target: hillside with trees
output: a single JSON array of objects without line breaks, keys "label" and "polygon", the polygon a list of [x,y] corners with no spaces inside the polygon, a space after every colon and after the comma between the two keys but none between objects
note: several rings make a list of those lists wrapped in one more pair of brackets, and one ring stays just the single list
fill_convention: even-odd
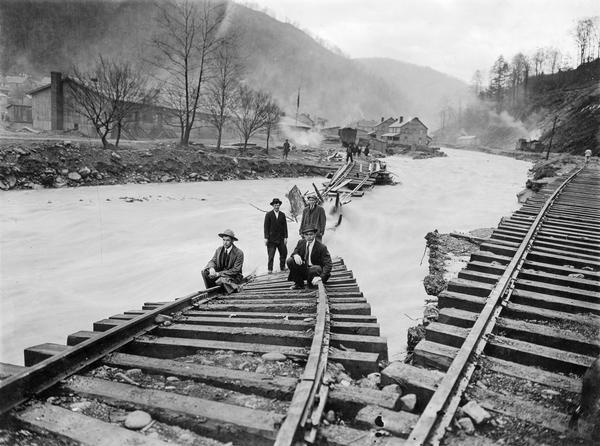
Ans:
[{"label": "hillside with trees", "polygon": [[598,143],[600,139],[600,17],[580,18],[573,30],[573,42],[578,50],[577,68],[570,68],[568,58],[555,48],[538,48],[530,57],[520,52],[508,60],[501,54],[489,70],[489,83],[485,87],[482,72],[478,71],[474,74],[471,87],[476,100],[462,107],[455,104],[442,110],[443,124],[436,134],[437,142],[455,143],[458,137],[469,135],[476,137],[481,145],[486,146],[513,149],[519,138],[539,140],[553,151],[581,154],[589,147],[595,154],[599,153]]},{"label": "hillside with trees", "polygon": [[[436,106],[446,100],[447,92],[456,90],[456,80],[428,68],[397,64],[394,73],[404,81],[398,83],[385,74],[386,70],[377,67],[383,60],[365,65],[363,61],[350,59],[335,49],[291,24],[279,21],[264,13],[233,2],[210,2],[225,5],[225,17],[219,29],[219,38],[224,34],[236,36],[238,54],[243,66],[239,78],[253,90],[266,90],[284,113],[294,117],[299,101],[299,112],[328,119],[328,125],[341,125],[360,119],[376,119],[403,114],[422,117],[431,129],[438,125]],[[150,3],[142,0],[66,2],[42,2],[35,0],[6,0],[0,3],[0,34],[1,74],[27,73],[47,77],[52,70],[72,73],[74,65],[84,71],[96,63],[100,56],[109,61],[118,58],[138,66],[161,81],[160,85],[164,94],[170,75],[163,62],[168,53],[157,48],[156,36],[161,10],[174,8],[161,8],[166,2]],[[206,82],[201,89],[200,103],[212,95]],[[431,83],[420,82],[431,77],[439,88],[430,92]],[[209,104],[198,104],[207,109]],[[206,55],[214,56],[210,49]]]}]

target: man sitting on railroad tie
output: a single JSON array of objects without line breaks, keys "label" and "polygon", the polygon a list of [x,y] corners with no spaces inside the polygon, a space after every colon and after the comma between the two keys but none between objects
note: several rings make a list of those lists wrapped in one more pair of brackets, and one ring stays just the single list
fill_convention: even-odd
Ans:
[{"label": "man sitting on railroad tie", "polygon": [[287,259],[287,264],[289,271],[288,281],[295,281],[291,288],[298,290],[304,288],[304,282],[306,279],[308,288],[315,288],[319,281],[325,282],[329,279],[332,268],[332,263],[330,255],[326,246],[316,239],[317,229],[311,226],[304,229],[302,235],[305,237],[299,241],[290,258]]},{"label": "man sitting on railroad tie", "polygon": [[201,272],[205,283],[206,289],[219,285],[223,287],[228,294],[239,291],[243,278],[242,271],[244,256],[243,252],[236,246],[232,243],[238,240],[232,230],[228,229],[217,235],[223,239],[223,246],[217,248],[212,258]]}]

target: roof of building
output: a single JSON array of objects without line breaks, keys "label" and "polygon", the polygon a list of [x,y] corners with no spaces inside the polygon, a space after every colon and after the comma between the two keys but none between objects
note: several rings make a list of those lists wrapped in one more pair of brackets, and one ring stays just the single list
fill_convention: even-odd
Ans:
[{"label": "roof of building", "polygon": [[395,118],[389,117],[391,118],[386,119],[383,121],[379,123],[374,127],[377,128],[384,126],[388,126],[390,123],[395,121]]},{"label": "roof of building", "polygon": [[415,118],[404,120],[400,123],[398,119],[392,124],[388,127],[393,128],[399,128],[404,126],[408,124],[408,123],[415,122],[421,125],[427,129],[427,126],[426,126],[420,121],[418,117],[415,117]]}]

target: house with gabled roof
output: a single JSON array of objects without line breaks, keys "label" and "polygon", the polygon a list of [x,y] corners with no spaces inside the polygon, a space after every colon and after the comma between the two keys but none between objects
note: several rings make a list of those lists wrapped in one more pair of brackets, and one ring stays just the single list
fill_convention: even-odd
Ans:
[{"label": "house with gabled roof", "polygon": [[369,133],[371,135],[378,139],[382,139],[383,135],[389,132],[389,126],[396,121],[396,119],[391,117],[386,119],[382,116],[380,123],[376,125],[375,124],[373,131]]},{"label": "house with gabled roof", "polygon": [[388,131],[381,136],[389,144],[397,144],[414,147],[417,146],[428,146],[431,140],[427,133],[428,128],[416,117],[405,122],[402,116],[393,123],[388,126]]}]

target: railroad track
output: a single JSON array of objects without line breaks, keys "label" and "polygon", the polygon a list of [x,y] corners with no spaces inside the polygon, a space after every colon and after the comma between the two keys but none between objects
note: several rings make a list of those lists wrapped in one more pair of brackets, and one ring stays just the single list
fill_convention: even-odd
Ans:
[{"label": "railroad track", "polygon": [[[461,431],[473,429],[466,417],[481,422],[474,444],[491,444],[500,437],[508,444],[569,444],[590,441],[590,426],[583,421],[576,432],[568,429],[569,416],[579,401],[582,375],[600,353],[600,177],[598,168],[586,167],[557,182],[525,203],[523,207],[502,221],[489,240],[483,243],[467,265],[438,297],[439,318],[426,326],[426,337],[414,349],[414,364],[428,369],[422,369],[427,404],[409,437],[410,444],[437,444],[444,436],[446,444],[459,443],[465,439]],[[386,373],[391,378],[400,376],[407,370],[392,370]]]},{"label": "railroad track", "polygon": [[[387,359],[387,341],[379,335],[379,327],[353,276],[340,259],[335,259],[330,281],[314,290],[290,291],[285,272],[262,276],[247,284],[242,292],[225,296],[212,289],[169,302],[146,303],[141,310],[124,312],[93,323],[93,331],[81,331],[68,336],[66,345],[47,343],[25,349],[25,367],[3,364],[0,368],[0,402],[4,423],[0,437],[9,444],[60,444],[65,439],[85,444],[216,444],[225,443],[290,445],[297,441],[337,444],[368,437],[375,408],[393,411],[401,404],[401,394],[383,392],[374,385],[359,387],[356,380],[371,383],[379,370],[380,361]],[[151,415],[153,421],[140,432],[123,427],[134,409]],[[22,438],[23,428],[33,437]]]}]

